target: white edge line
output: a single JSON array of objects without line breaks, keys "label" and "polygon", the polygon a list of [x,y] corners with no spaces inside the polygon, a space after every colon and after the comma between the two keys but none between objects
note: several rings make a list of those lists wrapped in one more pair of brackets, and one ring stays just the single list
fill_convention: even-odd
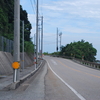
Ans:
[{"label": "white edge line", "polygon": [[82,96],[73,88],[67,83],[59,76],[53,71],[48,62],[47,60],[47,63],[52,72],[65,84],[68,88],[72,90],[72,93],[73,91],[75,95],[81,100],[87,100]]}]

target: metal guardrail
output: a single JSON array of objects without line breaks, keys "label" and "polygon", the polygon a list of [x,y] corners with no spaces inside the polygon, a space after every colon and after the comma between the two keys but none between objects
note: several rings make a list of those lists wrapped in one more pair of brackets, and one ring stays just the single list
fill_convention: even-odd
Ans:
[{"label": "metal guardrail", "polygon": [[69,59],[71,59],[75,62],[86,66],[98,69],[100,69],[100,64],[96,63],[97,62],[92,62],[79,59],[72,57],[64,56],[60,56],[56,55],[58,56],[54,55],[52,56],[57,57],[59,57]]},{"label": "metal guardrail", "polygon": [[73,58],[73,62],[74,61],[83,65],[94,68],[99,69],[100,69],[100,64],[99,64],[95,62],[91,62],[79,59]]},{"label": "metal guardrail", "polygon": [[6,38],[2,36],[0,36],[0,51],[8,52],[12,53],[13,51],[13,41]]}]

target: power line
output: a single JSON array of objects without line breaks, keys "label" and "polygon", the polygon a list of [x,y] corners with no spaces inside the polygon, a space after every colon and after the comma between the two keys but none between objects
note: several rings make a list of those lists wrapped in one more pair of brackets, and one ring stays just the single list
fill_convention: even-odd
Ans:
[{"label": "power line", "polygon": [[34,5],[36,5],[36,1],[34,0]]},{"label": "power line", "polygon": [[41,14],[43,17],[43,11],[42,7],[43,3],[43,0],[41,0],[41,7],[40,5],[41,9],[40,7]]},{"label": "power line", "polygon": [[[29,1],[31,2],[31,5],[33,9],[33,11],[35,15],[35,12],[36,12],[36,1],[35,0],[33,0],[33,2],[32,2],[32,0]],[[40,17],[40,12],[38,11],[38,13]],[[34,2],[34,4],[33,3]],[[35,5],[33,6],[33,5]]]},{"label": "power line", "polygon": [[30,0],[31,4],[31,5],[33,9],[34,14],[35,14],[35,10],[33,5],[32,0]]}]

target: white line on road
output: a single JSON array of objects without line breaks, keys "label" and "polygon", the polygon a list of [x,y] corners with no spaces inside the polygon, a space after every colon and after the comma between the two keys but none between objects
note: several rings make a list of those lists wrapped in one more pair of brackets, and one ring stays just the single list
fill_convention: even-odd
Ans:
[{"label": "white line on road", "polygon": [[59,76],[54,72],[48,62],[47,60],[48,65],[51,70],[63,83],[70,89],[71,89],[80,100],[87,100],[82,96],[73,88],[67,83]]},{"label": "white line on road", "polygon": [[57,64],[55,61],[51,59],[51,60],[54,65],[58,65]]}]

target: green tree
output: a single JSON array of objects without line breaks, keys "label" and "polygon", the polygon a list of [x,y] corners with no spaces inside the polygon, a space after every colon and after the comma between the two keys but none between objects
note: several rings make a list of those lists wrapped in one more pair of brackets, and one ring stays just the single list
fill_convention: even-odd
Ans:
[{"label": "green tree", "polygon": [[[31,24],[28,19],[28,15],[25,9],[24,11],[21,5],[20,7],[20,16],[21,22],[23,20],[25,25],[24,26],[24,33],[25,41],[30,41],[31,40],[30,36],[32,27]],[[21,23],[21,27],[22,29],[22,25]]]},{"label": "green tree", "polygon": [[74,42],[72,44],[72,41],[69,45],[68,43],[65,47],[63,47],[60,53],[60,55],[70,56],[75,57],[81,59],[83,59],[89,61],[95,61],[96,58],[95,58],[97,51],[93,46],[91,43],[87,42],[84,41],[84,40],[80,40],[82,41]]},{"label": "green tree", "polygon": [[[14,36],[14,0],[0,0],[0,35],[1,35],[9,39],[13,40]],[[25,51],[28,52],[33,52],[33,46],[34,46],[31,40],[30,36],[32,27],[31,24],[28,19],[28,15],[25,9],[24,11],[21,5],[20,7],[20,23],[23,23],[21,22],[24,21],[24,28],[25,26],[24,30],[24,34],[25,46]],[[22,28],[22,24],[21,24],[20,25],[20,32],[21,32],[20,36],[21,38],[20,37],[21,44],[21,48],[22,46],[22,31],[21,33]],[[28,44],[30,48],[28,50]]]},{"label": "green tree", "polygon": [[30,53],[34,53],[34,46],[33,42],[29,41],[25,41],[25,49],[24,47],[25,52]]}]

